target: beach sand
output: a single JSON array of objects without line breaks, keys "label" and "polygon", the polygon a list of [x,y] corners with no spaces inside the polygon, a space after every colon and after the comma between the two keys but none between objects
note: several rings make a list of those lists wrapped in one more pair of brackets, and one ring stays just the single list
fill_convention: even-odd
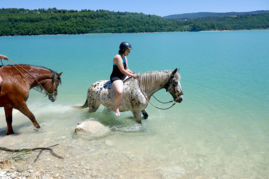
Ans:
[{"label": "beach sand", "polygon": [[[130,153],[122,151],[118,151],[113,148],[113,143],[108,140],[99,140],[87,141],[83,139],[78,139],[70,140],[69,144],[61,144],[61,138],[57,138],[55,142],[60,144],[52,148],[56,154],[65,158],[63,159],[59,159],[51,155],[49,151],[43,151],[37,160],[39,151],[35,151],[27,153],[11,153],[3,151],[0,151],[0,161],[2,162],[0,165],[0,178],[201,178],[202,176],[197,173],[188,173],[182,168],[178,166],[161,166],[161,161],[144,158],[140,158]],[[26,147],[22,142],[21,145],[17,145],[16,148],[31,148],[30,146]],[[50,146],[50,144],[43,144],[40,146]],[[82,150],[85,153],[81,155]]]}]

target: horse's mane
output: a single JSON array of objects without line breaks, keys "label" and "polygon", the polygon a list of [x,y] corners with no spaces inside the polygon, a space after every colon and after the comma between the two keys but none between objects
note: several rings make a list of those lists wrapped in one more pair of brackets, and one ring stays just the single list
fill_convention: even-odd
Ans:
[{"label": "horse's mane", "polygon": [[[18,65],[29,66],[42,68],[46,69],[52,72],[53,72],[57,73],[55,71],[47,67],[37,65],[23,64],[16,64]],[[15,66],[16,68],[16,65],[10,64],[6,65],[3,65],[4,66]],[[2,65],[1,65],[1,66],[2,66]]]},{"label": "horse's mane", "polygon": [[140,84],[140,88],[144,89],[148,86],[152,86],[157,83],[155,82],[166,80],[164,79],[168,79],[168,78],[172,72],[172,70],[166,70],[162,71],[155,71],[147,72],[140,74],[139,75],[139,79],[138,79]]}]

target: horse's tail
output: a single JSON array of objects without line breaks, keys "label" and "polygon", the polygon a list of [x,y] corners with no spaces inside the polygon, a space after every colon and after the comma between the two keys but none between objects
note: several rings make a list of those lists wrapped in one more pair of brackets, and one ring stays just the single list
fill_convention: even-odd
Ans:
[{"label": "horse's tail", "polygon": [[78,109],[82,109],[88,107],[88,100],[87,98],[84,104],[85,105],[79,106],[71,106],[74,108]]}]

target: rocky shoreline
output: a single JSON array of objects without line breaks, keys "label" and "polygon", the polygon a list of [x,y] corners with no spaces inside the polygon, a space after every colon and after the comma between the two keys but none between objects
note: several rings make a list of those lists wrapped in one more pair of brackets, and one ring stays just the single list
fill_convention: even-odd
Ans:
[{"label": "rocky shoreline", "polygon": [[[141,158],[130,153],[118,151],[113,148],[113,144],[110,140],[105,140],[104,143],[99,141],[96,142],[90,141],[92,147],[81,145],[80,141],[75,145],[71,143],[70,145],[59,145],[55,150],[56,153],[64,157],[64,159],[59,159],[53,156],[48,152],[43,152],[40,156],[38,160],[34,162],[39,152],[32,152],[17,156],[17,154],[0,151],[0,161],[9,161],[4,164],[0,165],[0,178],[46,178],[183,178],[190,177],[197,178],[197,173],[187,173],[185,169],[178,166],[162,166],[163,161],[158,160],[154,161],[150,158]],[[86,157],[78,153],[83,151],[87,152]]]},{"label": "rocky shoreline", "polygon": [[[166,166],[165,163],[167,163],[166,159],[158,158],[153,158],[149,156],[141,156],[135,153],[131,153],[127,151],[119,151],[113,142],[106,137],[108,134],[113,135],[109,129],[96,121],[89,120],[79,123],[76,128],[74,135],[68,137],[66,136],[59,136],[54,138],[48,137],[45,138],[41,141],[32,137],[32,143],[26,144],[22,142],[25,138],[21,135],[17,136],[8,136],[2,139],[0,144],[8,143],[10,145],[6,148],[15,149],[30,149],[39,142],[39,146],[34,147],[40,147],[53,146],[49,148],[52,149],[55,155],[48,150],[33,150],[17,152],[9,152],[0,150],[0,178],[10,179],[17,178],[96,178],[181,178],[202,178],[201,173],[195,170],[190,170],[193,172],[189,172],[183,167],[178,165]],[[50,145],[55,141],[60,145]]]}]

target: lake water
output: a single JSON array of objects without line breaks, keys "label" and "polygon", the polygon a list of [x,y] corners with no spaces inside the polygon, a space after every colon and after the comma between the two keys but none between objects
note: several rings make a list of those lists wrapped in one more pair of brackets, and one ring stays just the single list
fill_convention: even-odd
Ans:
[{"label": "lake water", "polygon": [[[269,52],[269,30],[253,31],[200,32],[196,33],[185,32],[165,33],[113,34],[30,36],[0,37],[0,53],[4,54],[17,63],[46,66],[58,72],[63,72],[62,79],[62,84],[59,88],[57,101],[53,103],[41,94],[33,90],[27,103],[41,126],[41,130],[35,131],[30,120],[17,111],[13,112],[13,127],[17,135],[5,136],[6,126],[3,109],[0,114],[0,145],[12,148],[47,146],[59,143],[58,152],[65,157],[64,161],[52,157],[47,153],[42,155],[40,161],[30,167],[41,167],[45,168],[42,175],[55,168],[51,166],[51,162],[58,166],[57,172],[63,176],[87,176],[105,178],[157,178],[267,178],[269,174]],[[151,71],[179,68],[184,96],[183,102],[166,111],[159,110],[149,105],[147,109],[149,116],[149,120],[143,120],[142,126],[135,123],[130,112],[125,112],[119,117],[101,107],[96,113],[90,114],[86,110],[77,110],[70,107],[74,105],[81,105],[85,102],[88,86],[98,80],[108,79],[112,70],[112,58],[117,53],[119,44],[123,41],[132,43],[133,49],[128,57],[129,66],[131,70],[140,73]],[[91,140],[74,136],[73,132],[76,124],[90,118],[94,118],[112,129],[111,133],[104,137]],[[165,102],[173,98],[162,89],[155,95]],[[153,103],[161,107],[168,107],[155,101],[151,99]],[[26,171],[29,163],[23,163]]]}]

